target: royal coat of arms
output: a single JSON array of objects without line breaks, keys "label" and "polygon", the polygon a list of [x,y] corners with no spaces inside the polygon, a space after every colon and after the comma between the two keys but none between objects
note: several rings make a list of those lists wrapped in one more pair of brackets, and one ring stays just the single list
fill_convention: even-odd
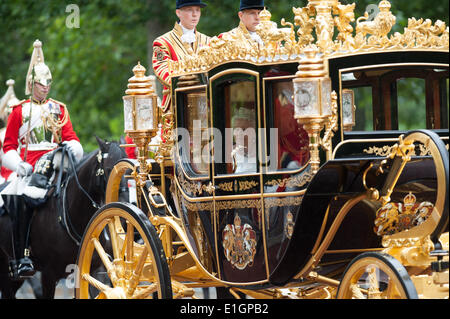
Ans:
[{"label": "royal coat of arms", "polygon": [[226,225],[223,231],[223,240],[222,244],[226,258],[233,266],[240,270],[244,269],[248,266],[252,266],[256,250],[256,233],[249,224],[244,224],[242,227],[240,218],[237,214],[234,219],[234,224],[230,224]]},{"label": "royal coat of arms", "polygon": [[411,192],[405,196],[402,203],[388,203],[377,211],[376,215],[374,231],[380,236],[391,235],[401,231],[408,230],[423,223],[432,213],[435,206],[431,203],[426,201],[420,203],[416,203],[416,198]]}]

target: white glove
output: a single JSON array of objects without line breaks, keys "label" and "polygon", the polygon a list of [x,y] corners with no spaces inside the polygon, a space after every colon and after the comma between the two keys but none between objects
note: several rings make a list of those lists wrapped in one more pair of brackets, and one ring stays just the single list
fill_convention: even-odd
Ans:
[{"label": "white glove", "polygon": [[26,162],[23,161],[18,164],[16,172],[19,177],[23,177],[31,175],[31,174],[33,171],[33,166],[30,164]]},{"label": "white glove", "polygon": [[82,159],[83,155],[83,148],[81,144],[77,141],[75,140],[71,140],[69,141],[65,141],[61,144],[63,144],[67,145],[68,150],[72,153],[76,162],[78,162]]},{"label": "white glove", "polygon": [[2,165],[6,168],[12,171],[17,172],[19,167],[19,164],[23,161],[16,150],[11,150],[9,151],[3,155],[2,161]]}]

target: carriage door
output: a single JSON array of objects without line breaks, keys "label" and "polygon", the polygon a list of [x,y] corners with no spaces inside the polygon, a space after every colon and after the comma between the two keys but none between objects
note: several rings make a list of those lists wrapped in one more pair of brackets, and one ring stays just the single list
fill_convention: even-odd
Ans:
[{"label": "carriage door", "polygon": [[231,282],[254,282],[267,279],[266,259],[264,245],[264,224],[262,207],[261,180],[259,157],[260,148],[258,132],[260,113],[260,93],[259,74],[253,71],[245,69],[228,69],[212,76],[210,82],[211,110],[212,114],[213,156],[212,175],[215,194],[213,200],[214,204],[216,253],[218,262],[218,275],[223,280]]},{"label": "carriage door", "polygon": [[208,136],[209,128],[210,110],[208,104],[206,91],[207,85],[202,83],[204,78],[199,76],[195,81],[175,81],[175,92],[177,137],[176,148],[174,152],[176,187],[173,187],[175,203],[184,227],[196,255],[200,262],[209,272],[213,272],[215,261],[215,253],[213,229],[213,211],[212,194],[210,149]]}]

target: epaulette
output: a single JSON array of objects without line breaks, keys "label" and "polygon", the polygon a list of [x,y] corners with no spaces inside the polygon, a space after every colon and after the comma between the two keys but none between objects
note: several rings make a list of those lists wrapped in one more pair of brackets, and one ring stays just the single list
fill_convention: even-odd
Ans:
[{"label": "epaulette", "polygon": [[22,100],[17,104],[11,107],[12,108],[14,108],[20,106],[29,100],[25,99],[23,100]]},{"label": "epaulette", "polygon": [[67,106],[63,103],[52,98],[49,98],[49,101],[51,101],[57,104],[58,104],[63,107],[65,107]]}]

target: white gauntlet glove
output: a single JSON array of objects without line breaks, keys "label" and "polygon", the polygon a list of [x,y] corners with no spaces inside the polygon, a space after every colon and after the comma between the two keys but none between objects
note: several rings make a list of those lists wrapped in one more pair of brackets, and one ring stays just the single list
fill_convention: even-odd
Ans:
[{"label": "white gauntlet glove", "polygon": [[83,155],[83,148],[81,144],[77,141],[75,140],[71,140],[69,141],[65,141],[61,144],[63,144],[67,145],[68,150],[72,153],[76,162],[78,162],[82,159]]},{"label": "white gauntlet glove", "polygon": [[31,174],[33,170],[33,166],[28,163],[23,161],[21,157],[19,155],[16,150],[11,150],[4,154],[2,161],[2,165],[6,168],[12,171],[16,172],[19,177],[27,176]]},{"label": "white gauntlet glove", "polygon": [[23,177],[31,175],[33,171],[33,166],[30,164],[26,162],[23,161],[19,163],[16,171],[19,177]]}]

